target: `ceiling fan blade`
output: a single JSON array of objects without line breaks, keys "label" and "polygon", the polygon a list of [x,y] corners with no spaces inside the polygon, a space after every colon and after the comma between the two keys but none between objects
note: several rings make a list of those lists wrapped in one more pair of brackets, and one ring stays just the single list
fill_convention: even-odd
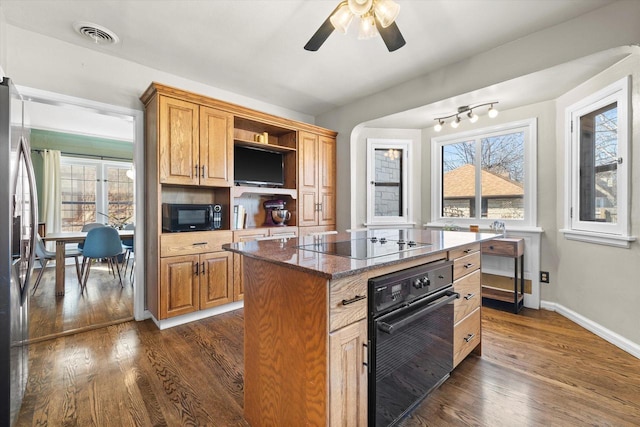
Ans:
[{"label": "ceiling fan blade", "polygon": [[406,42],[401,33],[396,23],[394,22],[386,28],[383,28],[376,16],[375,23],[376,21],[376,26],[380,35],[389,51],[392,52],[400,48],[406,44]]},{"label": "ceiling fan blade", "polygon": [[328,17],[311,38],[304,47],[305,50],[312,51],[317,51],[331,34],[334,30],[334,28],[330,21],[330,17]]}]

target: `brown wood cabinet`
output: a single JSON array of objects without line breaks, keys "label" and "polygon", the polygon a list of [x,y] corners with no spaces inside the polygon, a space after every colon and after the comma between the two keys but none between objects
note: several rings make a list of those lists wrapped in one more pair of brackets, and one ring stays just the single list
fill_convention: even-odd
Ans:
[{"label": "brown wood cabinet", "polygon": [[307,132],[300,132],[298,153],[299,165],[298,191],[299,211],[298,226],[316,226],[335,225],[336,208],[335,203],[336,179],[335,138],[318,135]]},{"label": "brown wood cabinet", "polygon": [[163,184],[213,186],[231,187],[233,183],[232,159],[233,155],[233,116],[228,113],[189,102],[161,95],[159,101],[159,181]]},{"label": "brown wood cabinet", "polygon": [[460,298],[455,301],[454,306],[454,358],[453,362],[454,368],[474,350],[480,355],[481,349],[481,268],[480,244],[477,243],[449,251],[449,259],[454,262],[454,291],[460,294]]},{"label": "brown wood cabinet", "polygon": [[231,232],[213,232],[176,233],[163,235],[161,241],[159,309],[159,319],[165,319],[176,316],[233,302],[233,259],[232,254],[222,251],[221,245],[231,240]]},{"label": "brown wood cabinet", "polygon": [[367,323],[366,318],[329,334],[330,350],[330,388],[329,392],[330,398],[330,426],[346,426],[363,427],[367,426],[367,369],[366,365]]},{"label": "brown wood cabinet", "polygon": [[[249,213],[258,228],[264,221],[263,199],[283,198],[292,214],[289,226],[266,229],[267,235],[294,231],[297,235],[299,162],[297,155],[299,134],[308,133],[316,138],[308,158],[314,160],[320,154],[324,160],[314,163],[315,173],[330,167],[329,177],[319,177],[329,190],[313,185],[325,192],[317,202],[329,207],[330,218],[335,217],[335,132],[312,125],[275,116],[153,82],[141,97],[145,107],[145,237],[145,277],[146,307],[161,328],[163,319],[241,300],[244,292],[241,277],[240,263],[221,249],[221,244],[233,242],[233,205],[239,203],[254,210]],[[283,153],[285,182],[282,188],[266,188],[234,185],[234,143]],[[223,229],[209,232],[167,233],[162,230],[162,203],[219,204],[223,207]],[[255,234],[261,231],[237,230]]]}]

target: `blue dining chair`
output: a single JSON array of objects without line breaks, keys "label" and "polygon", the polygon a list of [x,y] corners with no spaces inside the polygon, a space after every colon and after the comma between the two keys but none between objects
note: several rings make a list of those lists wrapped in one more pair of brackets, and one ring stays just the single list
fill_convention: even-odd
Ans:
[{"label": "blue dining chair", "polygon": [[[134,252],[134,239],[132,238],[122,239],[122,245],[125,251],[124,265],[125,267],[124,273],[126,277],[127,270],[131,256]],[[134,257],[131,269],[130,275],[129,277],[132,284],[133,284],[135,261],[135,255]],[[124,226],[124,230],[135,230],[135,224],[128,224]]]},{"label": "blue dining chair", "polygon": [[123,282],[119,263],[117,258],[124,253],[120,236],[117,230],[111,227],[106,226],[95,228],[89,231],[85,240],[83,250],[82,250],[84,258],[83,262],[82,275],[81,294],[85,290],[91,267],[91,261],[94,259],[108,259],[114,265],[118,275],[121,287],[123,287]]}]

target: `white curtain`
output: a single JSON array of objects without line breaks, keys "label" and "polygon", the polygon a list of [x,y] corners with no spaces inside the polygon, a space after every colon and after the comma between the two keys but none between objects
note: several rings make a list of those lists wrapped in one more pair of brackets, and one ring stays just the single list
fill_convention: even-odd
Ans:
[{"label": "white curtain", "polygon": [[54,150],[43,150],[42,155],[44,160],[43,165],[43,187],[42,191],[43,199],[43,210],[42,219],[45,223],[47,232],[61,232],[61,207],[60,168],[60,159],[61,155],[60,151]]}]

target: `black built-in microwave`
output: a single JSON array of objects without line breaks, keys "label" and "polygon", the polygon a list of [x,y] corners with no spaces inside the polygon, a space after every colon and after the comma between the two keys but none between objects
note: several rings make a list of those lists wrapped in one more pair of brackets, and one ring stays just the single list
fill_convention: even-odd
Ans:
[{"label": "black built-in microwave", "polygon": [[216,230],[222,228],[222,206],[218,204],[173,204],[163,203],[162,208],[162,227],[164,231],[174,232],[191,231]]}]

